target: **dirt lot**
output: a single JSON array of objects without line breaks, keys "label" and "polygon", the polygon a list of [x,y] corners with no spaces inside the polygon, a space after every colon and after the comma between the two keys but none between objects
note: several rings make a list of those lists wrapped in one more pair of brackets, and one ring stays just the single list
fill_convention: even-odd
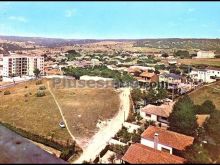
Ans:
[{"label": "dirt lot", "polygon": [[[22,84],[18,84],[14,86],[7,89],[12,93],[8,95],[4,95],[4,91],[6,91],[6,89],[1,91],[0,94],[1,99],[0,102],[0,121],[3,122],[8,123],[14,126],[38,135],[49,137],[53,136],[54,140],[59,141],[63,143],[68,141],[72,139],[66,128],[60,128],[59,123],[62,119],[61,115],[57,106],[53,98],[48,89],[45,90],[46,96],[40,97],[36,97],[35,94],[40,86],[44,85],[47,89],[47,80],[43,80],[43,84],[37,86],[35,81],[30,82],[26,82]],[[112,118],[119,110],[119,98],[118,93],[114,92],[113,89],[81,88],[71,88],[58,89],[52,88],[53,92],[57,99],[64,113],[64,116],[70,126],[71,131],[74,136],[79,139],[90,139],[95,133],[98,129],[96,126],[99,120],[104,120]]]},{"label": "dirt lot", "polygon": [[72,88],[60,89],[52,88],[52,90],[61,107],[68,124],[70,128],[71,133],[78,139],[85,138],[91,138],[95,133],[98,129],[96,126],[99,120],[103,121],[111,118],[118,112],[120,103],[118,94],[112,89],[84,88]]},{"label": "dirt lot", "polygon": [[195,103],[196,104],[202,104],[205,100],[209,100],[213,101],[213,102],[218,110],[220,110],[220,82],[217,82],[209,86],[205,86],[199,89],[194,92],[191,93],[190,96]]},{"label": "dirt lot", "polygon": [[[46,96],[42,97],[36,97],[35,94],[40,85],[36,85],[34,80],[33,82],[27,82],[23,84],[19,84],[13,87],[7,88],[12,93],[9,95],[4,95],[4,89],[0,94],[1,99],[0,102],[0,121],[5,122],[22,129],[28,131],[32,132],[32,133],[48,137],[52,135],[55,140],[66,142],[68,139],[71,140],[70,136],[66,129],[62,129],[59,127],[59,123],[62,119],[58,109],[52,97],[49,93],[47,89],[45,90]],[[45,80],[44,85],[46,86]],[[27,88],[24,87],[27,86]]]},{"label": "dirt lot", "polygon": [[220,67],[220,58],[216,59],[180,59],[179,58],[178,63],[187,64],[185,65],[190,65],[203,64],[211,66],[215,66]]}]

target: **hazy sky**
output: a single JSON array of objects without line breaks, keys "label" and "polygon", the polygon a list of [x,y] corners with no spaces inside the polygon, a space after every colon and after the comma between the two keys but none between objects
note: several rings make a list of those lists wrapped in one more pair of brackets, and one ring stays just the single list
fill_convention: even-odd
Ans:
[{"label": "hazy sky", "polygon": [[203,38],[220,38],[220,2],[0,2],[0,35],[34,36],[64,38],[96,38],[98,39],[103,38],[110,39],[125,38],[164,38],[168,37]]}]

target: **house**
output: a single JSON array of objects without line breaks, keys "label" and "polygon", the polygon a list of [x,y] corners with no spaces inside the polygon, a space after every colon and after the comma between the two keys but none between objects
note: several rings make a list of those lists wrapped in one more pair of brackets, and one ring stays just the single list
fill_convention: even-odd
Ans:
[{"label": "house", "polygon": [[194,58],[214,58],[215,57],[215,53],[212,51],[198,51],[197,54],[198,55]]},{"label": "house", "polygon": [[171,113],[173,108],[174,102],[165,102],[165,103],[159,106],[154,105],[150,104],[149,104],[140,110],[140,115],[143,119],[148,120],[154,121],[157,124],[161,123],[162,126],[168,126],[168,118],[170,114]]},{"label": "house", "polygon": [[139,79],[137,80],[142,80],[142,82],[150,82],[148,83],[153,82],[158,82],[159,80],[159,76],[153,72],[152,73],[147,71],[144,72],[143,72],[139,75]]},{"label": "house", "polygon": [[209,67],[205,69],[193,69],[190,73],[190,77],[195,81],[199,81],[207,83],[215,82],[217,78],[218,80],[220,77],[220,68],[210,67]]},{"label": "house", "polygon": [[159,82],[162,83],[160,82],[167,83],[168,85],[168,89],[172,89],[172,88],[176,89],[178,87],[178,83],[179,85],[182,81],[182,76],[177,74],[171,73],[163,73],[159,75]]},{"label": "house", "polygon": [[172,155],[168,153],[161,151],[155,149],[138,143],[135,143],[130,146],[122,158],[122,162],[124,163],[135,164],[182,164],[186,161],[185,159],[178,156]]},{"label": "house", "polygon": [[178,155],[179,151],[183,151],[185,150],[187,146],[189,146],[193,144],[194,138],[190,136],[185,135],[171,131],[161,128],[154,126],[149,126],[141,135],[141,144],[161,151],[167,152],[170,154]]}]

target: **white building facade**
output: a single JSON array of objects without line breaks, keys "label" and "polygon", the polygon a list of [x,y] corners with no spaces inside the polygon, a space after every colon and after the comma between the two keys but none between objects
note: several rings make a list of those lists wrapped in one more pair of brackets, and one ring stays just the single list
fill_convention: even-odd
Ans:
[{"label": "white building facade", "polygon": [[27,56],[17,55],[12,55],[10,56],[4,56],[3,59],[3,69],[2,76],[5,77],[10,77],[15,76],[13,77],[20,76],[34,76],[34,74],[33,72],[35,68],[38,68],[40,71],[40,75],[44,75],[44,57],[38,56],[31,57]]},{"label": "white building facade", "polygon": [[214,52],[212,51],[198,51],[197,54],[196,58],[214,58],[215,56]]},{"label": "white building facade", "polygon": [[207,83],[215,82],[217,78],[220,78],[220,69],[218,68],[211,68],[209,69],[204,69],[192,70],[190,74],[190,76],[193,80],[200,81]]}]

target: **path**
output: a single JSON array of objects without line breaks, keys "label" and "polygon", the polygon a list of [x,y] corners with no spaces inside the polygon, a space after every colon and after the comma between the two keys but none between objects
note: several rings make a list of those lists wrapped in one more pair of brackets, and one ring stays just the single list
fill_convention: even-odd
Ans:
[{"label": "path", "polygon": [[63,122],[64,122],[67,129],[67,130],[71,136],[74,142],[75,141],[77,140],[75,138],[69,129],[68,124],[67,126],[67,121],[66,121],[61,108],[55,96],[51,90],[50,88],[49,81],[47,81],[48,89],[54,100],[59,110],[62,117]]},{"label": "path", "polygon": [[121,102],[120,105],[120,109],[117,115],[112,119],[108,122],[108,125],[99,130],[93,137],[86,148],[84,149],[82,155],[75,161],[70,163],[75,163],[80,164],[78,163],[83,163],[83,161],[87,161],[94,160],[98,155],[105,147],[110,139],[115,136],[115,135],[121,128],[124,121],[125,120],[126,120],[129,114],[130,106],[130,97],[129,99],[130,93],[130,89],[128,88],[123,88],[121,93],[120,94],[120,98]]}]

